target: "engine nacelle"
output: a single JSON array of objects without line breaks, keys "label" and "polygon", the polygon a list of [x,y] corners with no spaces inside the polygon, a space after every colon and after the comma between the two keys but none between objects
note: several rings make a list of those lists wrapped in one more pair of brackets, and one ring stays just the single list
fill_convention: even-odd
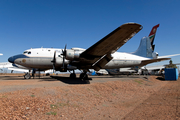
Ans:
[{"label": "engine nacelle", "polygon": [[152,55],[152,56],[154,59],[158,58],[158,53],[157,52],[153,52]]},{"label": "engine nacelle", "polygon": [[73,60],[78,59],[80,55],[82,52],[83,51],[68,49],[70,50],[66,50],[66,59],[69,60]]},{"label": "engine nacelle", "polygon": [[63,64],[63,59],[60,57],[56,57],[56,63],[54,64],[61,65]]}]

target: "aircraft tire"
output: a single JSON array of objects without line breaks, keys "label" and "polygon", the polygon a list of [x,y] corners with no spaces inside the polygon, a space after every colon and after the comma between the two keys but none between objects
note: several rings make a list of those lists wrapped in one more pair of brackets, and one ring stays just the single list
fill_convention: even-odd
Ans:
[{"label": "aircraft tire", "polygon": [[70,78],[76,78],[76,74],[75,73],[71,73],[70,76]]},{"label": "aircraft tire", "polygon": [[80,75],[80,79],[85,80],[89,79],[88,78],[88,75],[85,73],[81,73]]}]

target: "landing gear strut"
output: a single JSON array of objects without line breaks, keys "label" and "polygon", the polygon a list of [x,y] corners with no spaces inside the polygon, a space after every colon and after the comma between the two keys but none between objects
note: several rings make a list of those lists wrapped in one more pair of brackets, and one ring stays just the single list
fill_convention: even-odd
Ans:
[{"label": "landing gear strut", "polygon": [[[84,72],[80,74],[79,78],[81,79],[83,83],[88,84],[90,84],[89,80],[93,80],[90,78],[89,79],[86,71],[84,71]],[[76,75],[73,69],[73,73],[70,74],[70,78],[71,78],[75,79],[76,77]],[[69,72],[70,72],[70,71],[69,70]]]},{"label": "landing gear strut", "polygon": [[31,77],[30,73],[26,73],[24,76],[24,79],[30,79]]},{"label": "landing gear strut", "polygon": [[73,73],[70,74],[70,78],[76,78],[76,75],[73,69]]}]

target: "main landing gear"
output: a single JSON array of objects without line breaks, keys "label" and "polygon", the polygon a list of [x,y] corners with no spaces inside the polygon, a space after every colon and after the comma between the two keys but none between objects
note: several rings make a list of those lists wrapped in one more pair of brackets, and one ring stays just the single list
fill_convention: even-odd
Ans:
[{"label": "main landing gear", "polygon": [[80,74],[80,79],[85,80],[89,80],[88,76],[86,72],[84,72]]},{"label": "main landing gear", "polygon": [[[84,73],[81,73],[79,77],[82,81],[83,83],[90,84],[89,80],[93,80],[92,79],[88,77],[87,72],[82,72]],[[70,78],[71,78],[75,79],[76,77],[76,75],[73,69],[73,73],[70,74]]]},{"label": "main landing gear", "polygon": [[71,73],[70,76],[70,78],[76,78],[76,74],[75,73]]},{"label": "main landing gear", "polygon": [[[76,75],[74,69],[73,71],[74,72],[70,74],[70,78],[74,78],[72,79],[76,78]],[[70,72],[70,71],[69,70],[69,72]]]},{"label": "main landing gear", "polygon": [[88,77],[87,72],[84,72],[80,74],[80,79],[87,84],[90,84],[90,81],[88,80],[92,80],[92,79]]},{"label": "main landing gear", "polygon": [[24,75],[24,79],[30,79],[31,77],[30,73],[28,72]]}]

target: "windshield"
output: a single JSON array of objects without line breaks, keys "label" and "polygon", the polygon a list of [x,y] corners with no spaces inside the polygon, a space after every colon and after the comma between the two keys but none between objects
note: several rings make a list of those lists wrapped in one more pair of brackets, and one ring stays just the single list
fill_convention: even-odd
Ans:
[{"label": "windshield", "polygon": [[31,51],[24,51],[23,54],[31,54]]},{"label": "windshield", "polygon": [[23,54],[29,53],[28,52],[28,51],[24,51]]}]

